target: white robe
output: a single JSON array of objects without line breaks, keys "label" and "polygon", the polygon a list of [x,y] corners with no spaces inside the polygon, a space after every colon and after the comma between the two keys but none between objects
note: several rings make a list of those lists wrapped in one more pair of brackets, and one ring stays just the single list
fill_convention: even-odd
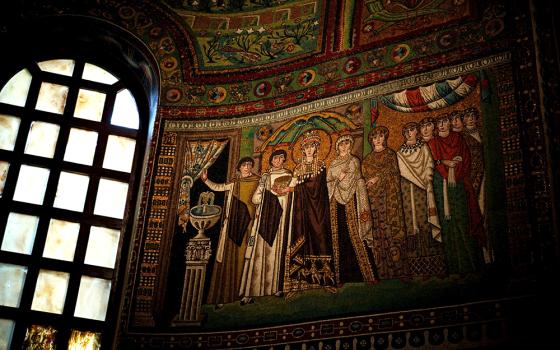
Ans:
[{"label": "white robe", "polygon": [[[369,212],[370,210],[366,189],[365,181],[362,176],[361,171],[361,167],[359,159],[353,155],[349,155],[345,158],[338,157],[334,160],[329,167],[327,175],[327,183],[329,195],[329,200],[335,199],[339,203],[345,205],[356,196],[357,200],[357,217],[362,218],[367,214],[367,220],[358,220],[358,231],[361,239],[364,240],[371,246],[373,241],[372,228],[372,223]],[[343,170],[347,175],[341,180],[338,179]]]},{"label": "white robe", "polygon": [[[280,220],[278,230],[271,247],[258,233],[261,222],[262,204],[265,189],[270,191],[275,180],[281,177],[287,176],[291,178],[292,174],[288,169],[281,169],[279,170],[271,170],[263,174],[261,178],[258,186],[253,196],[252,201],[257,207],[255,222],[252,229],[245,257],[245,261],[240,290],[240,296],[247,297],[271,295],[279,291],[280,280],[284,276],[280,276],[282,265],[284,264],[285,252],[284,242],[286,233],[284,228],[288,210],[289,196],[287,195],[277,197],[283,210]],[[276,195],[273,191],[272,194]]]},{"label": "white robe", "polygon": [[[412,186],[415,185],[426,192],[427,220],[432,225],[432,237],[440,242],[442,241],[441,234],[441,228],[436,211],[436,205],[433,190],[433,181],[434,163],[429,146],[424,142],[419,148],[412,151],[400,149],[397,153],[398,164],[401,176],[410,181]],[[413,218],[415,218],[414,212],[415,204],[411,202],[411,207],[413,211]],[[415,190],[411,186],[411,191]],[[412,201],[415,196],[411,196]]]}]

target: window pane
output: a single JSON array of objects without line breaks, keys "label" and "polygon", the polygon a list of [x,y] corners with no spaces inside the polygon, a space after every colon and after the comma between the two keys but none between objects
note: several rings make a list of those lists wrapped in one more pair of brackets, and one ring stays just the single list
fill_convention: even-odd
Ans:
[{"label": "window pane", "polygon": [[27,272],[27,267],[9,264],[4,264],[0,263],[0,281],[3,281],[0,284],[0,306],[19,307],[22,292]]},{"label": "window pane", "polygon": [[136,142],[132,139],[113,135],[109,135],[107,143],[107,146],[103,163],[103,167],[109,169],[126,172],[130,172],[132,167]]},{"label": "window pane", "polygon": [[31,82],[32,77],[30,73],[27,69],[24,69],[19,72],[10,79],[6,85],[0,91],[0,102],[13,105],[20,106],[25,106],[29,89]]},{"label": "window pane", "polygon": [[102,117],[103,110],[106,96],[105,94],[90,90],[80,89],[76,106],[74,114],[74,117],[84,119],[96,121],[100,121]]},{"label": "window pane", "polygon": [[114,268],[118,246],[120,233],[121,231],[102,227],[91,227],[84,263],[92,265],[110,268]]},{"label": "window pane", "polygon": [[32,327],[27,328],[23,349],[28,350],[55,350],[55,340],[57,331],[54,328],[35,325],[30,326]]},{"label": "window pane", "polygon": [[98,82],[112,85],[119,80],[110,73],[103,69],[99,67],[92,64],[86,63],[84,69],[82,76],[83,79]]},{"label": "window pane", "polygon": [[42,204],[50,171],[47,169],[25,165],[21,165],[19,174],[13,199],[17,201],[25,202],[35,204]]},{"label": "window pane", "polygon": [[14,320],[0,319],[0,349],[10,349],[13,332],[15,324]]},{"label": "window pane", "polygon": [[0,198],[2,198],[2,196],[5,184],[7,177],[10,164],[8,162],[0,161]]},{"label": "window pane", "polygon": [[20,118],[15,117],[6,115],[0,114],[0,149],[12,151],[14,148],[15,144],[20,123]]},{"label": "window pane", "polygon": [[128,184],[101,178],[100,180],[93,214],[122,219],[123,218],[128,188]]},{"label": "window pane", "polygon": [[125,127],[129,128],[138,129],[139,125],[139,118],[138,109],[136,104],[135,99],[129,90],[122,90],[117,94],[113,111],[111,119],[111,124]]},{"label": "window pane", "polygon": [[54,207],[76,211],[83,211],[89,183],[89,178],[88,176],[65,172],[61,172],[57,190],[54,202]]},{"label": "window pane", "polygon": [[105,320],[111,286],[111,281],[103,279],[86,276],[82,276],[80,284],[74,316],[102,321]]},{"label": "window pane", "polygon": [[61,314],[63,310],[69,279],[69,274],[64,272],[45,270],[40,270],[34,295],[31,308],[32,310],[49,312],[52,313]]},{"label": "window pane", "polygon": [[44,157],[52,158],[54,154],[59,132],[60,126],[55,124],[40,122],[36,121],[31,123],[27,143],[25,149],[25,153]]},{"label": "window pane", "polygon": [[69,341],[68,350],[97,350],[101,349],[101,334],[87,331],[72,330],[71,336]]},{"label": "window pane", "polygon": [[66,102],[68,91],[68,87],[56,84],[49,83],[43,82],[40,89],[36,107],[37,111],[38,110],[60,114],[63,113]]},{"label": "window pane", "polygon": [[43,257],[68,261],[73,261],[77,241],[79,232],[80,224],[76,223],[52,219],[51,219],[46,240],[45,247],[43,253]]},{"label": "window pane", "polygon": [[69,137],[65,152],[64,159],[66,161],[87,165],[92,165],[97,144],[98,132],[72,128],[69,133]]},{"label": "window pane", "polygon": [[68,76],[72,76],[73,71],[75,63],[74,60],[62,59],[58,59],[54,60],[44,61],[38,63],[39,68],[43,71],[64,75]]},{"label": "window pane", "polygon": [[39,220],[39,218],[35,216],[21,214],[13,212],[9,214],[3,240],[2,243],[1,250],[30,255],[32,251],[37,228]]}]

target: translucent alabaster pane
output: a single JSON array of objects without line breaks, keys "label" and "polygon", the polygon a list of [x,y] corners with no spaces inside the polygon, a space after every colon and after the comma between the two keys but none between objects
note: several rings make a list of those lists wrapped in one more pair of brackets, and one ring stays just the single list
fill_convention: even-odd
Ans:
[{"label": "translucent alabaster pane", "polygon": [[111,135],[108,136],[107,146],[103,163],[103,167],[109,169],[126,172],[130,172],[131,170],[134,154],[136,142],[132,139]]},{"label": "translucent alabaster pane", "polygon": [[37,111],[38,110],[60,114],[63,113],[66,102],[68,91],[68,87],[56,84],[49,83],[43,82],[40,89],[36,107]]},{"label": "translucent alabaster pane", "polygon": [[87,176],[73,173],[61,172],[53,207],[81,212],[83,211],[89,183],[89,177]]},{"label": "translucent alabaster pane", "polygon": [[23,346],[23,350],[55,350],[56,348],[55,343],[57,330],[52,327],[35,325],[30,326],[32,327],[27,328]]},{"label": "translucent alabaster pane", "polygon": [[0,161],[0,199],[2,196],[3,192],[5,185],[5,184],[7,177],[10,164],[8,162]]},{"label": "translucent alabaster pane", "polygon": [[111,118],[111,124],[125,127],[129,128],[138,129],[139,125],[139,114],[135,99],[129,90],[122,90],[117,94],[113,111]]},{"label": "translucent alabaster pane", "polygon": [[10,349],[13,332],[15,324],[14,320],[0,319],[0,348],[1,350],[5,350]]},{"label": "translucent alabaster pane", "polygon": [[101,178],[100,180],[93,214],[122,219],[123,218],[128,188],[129,184]]},{"label": "translucent alabaster pane", "polygon": [[91,228],[84,262],[87,264],[109,268],[114,268],[119,240],[120,232],[121,231],[102,227],[97,227],[93,226]]},{"label": "translucent alabaster pane", "polygon": [[51,219],[43,253],[43,257],[68,261],[73,261],[80,225],[77,223],[70,222],[53,219]]},{"label": "translucent alabaster pane", "polygon": [[100,121],[102,117],[103,110],[106,96],[105,94],[90,90],[80,89],[76,106],[74,113],[74,117],[84,119],[96,121]]},{"label": "translucent alabaster pane", "polygon": [[72,128],[69,133],[69,137],[65,152],[64,159],[66,161],[87,165],[92,165],[96,147],[97,146],[98,132]]},{"label": "translucent alabaster pane", "polygon": [[28,154],[51,158],[52,158],[54,154],[60,128],[60,125],[36,121],[31,123],[26,146],[24,152]]},{"label": "translucent alabaster pane", "polygon": [[24,69],[19,72],[10,79],[6,85],[4,85],[0,91],[0,102],[12,105],[21,106],[25,106],[29,89],[31,83],[32,77],[30,73],[27,69]]},{"label": "translucent alabaster pane", "polygon": [[103,321],[106,315],[111,286],[111,281],[103,279],[86,276],[82,276],[80,284],[74,316],[79,317]]},{"label": "translucent alabaster pane", "polygon": [[99,67],[92,64],[86,63],[84,69],[82,76],[83,79],[112,85],[119,80],[115,76],[103,69]]},{"label": "translucent alabaster pane", "polygon": [[14,200],[24,202],[35,204],[42,204],[43,202],[44,196],[49,175],[49,170],[42,168],[25,165],[21,165],[19,174],[13,198]]},{"label": "translucent alabaster pane", "polygon": [[62,59],[57,59],[55,60],[44,61],[38,63],[39,68],[43,71],[48,72],[59,74],[67,76],[72,76],[73,71],[75,63],[74,60]]},{"label": "translucent alabaster pane", "polygon": [[6,115],[0,114],[0,149],[12,151],[14,148],[20,123],[20,118],[15,117]]},{"label": "translucent alabaster pane", "polygon": [[16,213],[11,213],[9,214],[1,247],[1,250],[30,255],[32,251],[37,229],[39,218],[34,216]]},{"label": "translucent alabaster pane", "polygon": [[69,341],[68,350],[97,350],[101,349],[101,333],[97,333],[85,331],[72,330],[71,336]]},{"label": "translucent alabaster pane", "polygon": [[27,271],[27,267],[9,264],[4,264],[0,263],[0,281],[3,281],[0,284],[0,306],[19,307],[20,301],[25,280]]},{"label": "translucent alabaster pane", "polygon": [[31,308],[32,310],[49,312],[58,314],[62,313],[66,296],[69,278],[69,274],[64,272],[45,270],[40,270],[34,295]]}]

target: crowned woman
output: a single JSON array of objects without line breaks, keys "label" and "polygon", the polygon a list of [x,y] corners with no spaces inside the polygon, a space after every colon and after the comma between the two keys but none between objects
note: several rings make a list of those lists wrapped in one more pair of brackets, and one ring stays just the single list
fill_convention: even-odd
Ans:
[{"label": "crowned woman", "polygon": [[373,256],[371,250],[367,247],[373,245],[372,224],[365,182],[361,173],[360,160],[351,153],[354,143],[353,137],[348,133],[338,138],[335,145],[337,156],[330,165],[327,172],[327,182],[330,204],[331,227],[333,232],[334,252],[336,263],[335,269],[339,285],[346,282],[366,282],[371,283],[375,282]]},{"label": "crowned woman", "polygon": [[337,284],[334,276],[335,266],[333,254],[332,233],[331,229],[328,193],[326,179],[326,169],[324,161],[318,158],[318,151],[321,144],[321,137],[315,129],[303,134],[301,145],[302,156],[294,170],[294,175],[290,184],[290,190],[294,192],[294,199],[291,212],[291,221],[286,273],[286,288],[292,291],[303,290],[325,286],[332,292]]}]

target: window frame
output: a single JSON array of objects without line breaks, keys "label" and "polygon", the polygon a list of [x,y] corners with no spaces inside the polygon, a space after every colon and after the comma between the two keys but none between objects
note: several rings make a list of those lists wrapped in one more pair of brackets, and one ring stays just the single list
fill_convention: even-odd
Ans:
[{"label": "window frame", "polygon": [[[26,328],[32,324],[52,326],[58,330],[56,346],[66,348],[72,329],[102,332],[101,348],[113,348],[115,341],[130,249],[136,224],[141,185],[144,180],[146,156],[154,123],[159,86],[159,73],[153,57],[142,43],[128,32],[107,23],[89,18],[48,18],[50,32],[57,32],[63,29],[72,33],[59,42],[42,38],[45,33],[31,39],[40,47],[33,50],[25,49],[11,59],[0,74],[0,86],[4,86],[12,76],[24,68],[28,68],[33,77],[24,108],[0,103],[0,113],[20,117],[20,122],[16,142],[13,151],[0,150],[0,160],[11,163],[0,203],[0,243],[3,238],[7,219],[10,212],[34,215],[40,218],[31,255],[0,251],[0,262],[28,267],[19,308],[0,306],[0,318],[16,321],[12,335],[11,348],[21,348],[25,337]],[[126,86],[136,100],[140,120],[138,130],[108,124],[113,108],[104,108],[101,123],[72,117],[79,88],[104,91],[109,85],[79,79],[85,61],[108,71],[120,79],[112,85],[105,101],[106,106],[114,102],[116,93]],[[38,75],[45,77],[51,82],[69,86],[67,101],[63,115],[59,115],[61,128],[53,159],[24,154],[26,139],[32,120],[52,121],[51,113],[35,110],[35,102],[40,86]],[[38,274],[41,269],[68,272],[70,276],[63,313],[61,315],[30,310]],[[111,279],[111,290],[105,321],[99,321],[74,317],[75,307],[82,275]],[[75,263],[46,258],[42,257],[49,221],[53,218],[82,223],[74,257]],[[87,265],[84,261],[91,226],[100,226],[120,229],[119,245],[114,269]],[[90,180],[84,210],[85,214],[52,207],[61,170],[90,175]],[[129,184],[123,220],[93,215],[93,208],[99,179],[108,177]],[[51,169],[42,206],[12,200],[21,164],[35,165]],[[92,166],[63,161],[65,147],[71,127],[89,130],[98,129],[98,144]],[[130,174],[102,168],[108,134],[132,138],[136,141],[134,158]],[[77,62],[72,78],[42,71],[35,63],[52,59],[73,59]],[[148,71],[132,67],[122,51],[122,46],[126,46],[144,61]],[[13,39],[19,43],[35,33],[34,29],[44,24],[42,19],[17,34]],[[104,36],[109,31],[120,47],[102,46]],[[104,48],[105,53],[96,52],[96,48]]]}]

